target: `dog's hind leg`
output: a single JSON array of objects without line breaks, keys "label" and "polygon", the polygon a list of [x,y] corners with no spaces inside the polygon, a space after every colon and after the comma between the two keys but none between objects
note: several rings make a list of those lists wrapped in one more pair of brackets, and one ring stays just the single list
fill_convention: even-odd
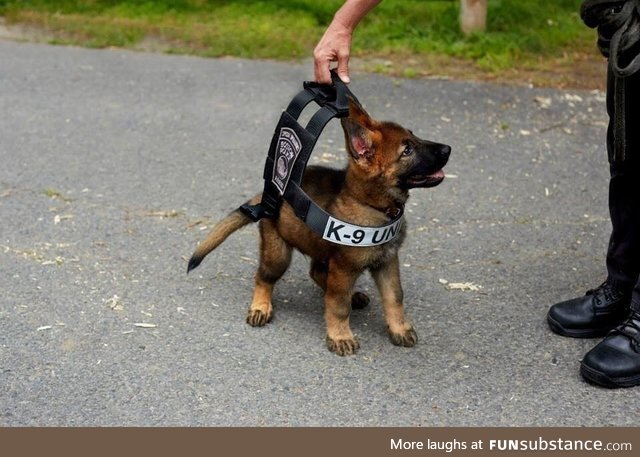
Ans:
[{"label": "dog's hind leg", "polygon": [[385,317],[388,327],[389,336],[393,344],[406,347],[413,347],[417,342],[417,335],[413,327],[405,317],[403,301],[403,293],[400,278],[398,257],[396,255],[389,263],[377,269],[370,271],[381,294]]},{"label": "dog's hind leg", "polygon": [[315,283],[325,291],[327,278],[328,268],[327,262],[320,261],[316,260],[312,260],[309,274]]},{"label": "dog's hind leg", "polygon": [[248,311],[246,322],[252,326],[263,326],[271,320],[273,315],[272,294],[274,285],[286,271],[291,262],[292,248],[278,234],[272,220],[262,219],[260,223],[260,233],[261,237],[260,250],[260,261],[255,280],[255,287],[252,302]]},{"label": "dog's hind leg", "polygon": [[[322,261],[312,260],[310,271],[310,276],[316,284],[326,291],[326,285],[328,269],[327,263]],[[351,305],[352,309],[363,309],[370,303],[370,299],[367,294],[357,291],[351,295]]]},{"label": "dog's hind leg", "polygon": [[351,301],[351,305],[352,309],[363,309],[369,305],[370,299],[368,295],[363,292],[357,291],[352,294]]}]

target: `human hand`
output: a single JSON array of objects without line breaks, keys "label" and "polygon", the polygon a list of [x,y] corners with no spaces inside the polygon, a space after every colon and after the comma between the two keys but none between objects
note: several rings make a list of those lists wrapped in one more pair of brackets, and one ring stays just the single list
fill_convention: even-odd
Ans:
[{"label": "human hand", "polygon": [[348,84],[350,82],[348,65],[351,47],[352,34],[353,30],[334,19],[317,45],[314,51],[314,70],[316,82],[324,84],[331,84],[331,78],[330,71],[332,62],[337,62],[337,74],[343,82]]}]

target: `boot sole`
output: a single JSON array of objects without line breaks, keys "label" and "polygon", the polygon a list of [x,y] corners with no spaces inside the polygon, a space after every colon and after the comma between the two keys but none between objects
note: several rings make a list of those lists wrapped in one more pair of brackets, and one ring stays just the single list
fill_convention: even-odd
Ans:
[{"label": "boot sole", "polygon": [[619,388],[632,387],[640,385],[640,374],[634,376],[619,378],[611,377],[604,373],[594,369],[581,362],[580,373],[585,380],[603,387],[610,388]]},{"label": "boot sole", "polygon": [[549,316],[547,314],[547,321],[550,328],[553,332],[562,336],[570,337],[575,338],[594,338],[606,336],[615,326],[605,328],[595,329],[568,329],[564,327],[558,322]]}]

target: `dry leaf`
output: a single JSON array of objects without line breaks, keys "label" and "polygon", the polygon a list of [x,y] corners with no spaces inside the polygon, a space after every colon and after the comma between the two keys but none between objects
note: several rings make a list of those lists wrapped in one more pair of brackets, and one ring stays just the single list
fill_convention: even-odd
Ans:
[{"label": "dry leaf", "polygon": [[135,327],[144,328],[156,328],[157,326],[156,324],[148,323],[135,323],[133,324]]},{"label": "dry leaf", "polygon": [[450,283],[445,286],[449,290],[474,291],[479,291],[482,287],[482,286],[474,284],[473,282],[465,282],[463,283]]},{"label": "dry leaf", "polygon": [[565,99],[569,101],[577,102],[581,102],[584,100],[579,95],[571,94],[565,94]]},{"label": "dry leaf", "polygon": [[124,306],[118,295],[115,295],[109,299],[105,300],[106,305],[111,309],[115,311],[122,311],[124,310]]},{"label": "dry leaf", "polygon": [[551,107],[552,101],[551,97],[536,96],[534,100],[542,109],[547,109]]},{"label": "dry leaf", "polygon": [[171,218],[180,216],[182,213],[176,210],[171,210],[167,211],[156,211],[148,212],[144,215],[151,217]]}]

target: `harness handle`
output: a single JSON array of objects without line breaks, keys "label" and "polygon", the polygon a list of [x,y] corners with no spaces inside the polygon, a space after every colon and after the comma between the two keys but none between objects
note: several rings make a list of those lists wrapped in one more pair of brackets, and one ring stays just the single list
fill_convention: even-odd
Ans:
[{"label": "harness handle", "polygon": [[356,99],[347,86],[340,78],[335,70],[331,70],[332,85],[322,84],[311,81],[305,81],[302,88],[316,95],[314,99],[321,107],[328,106],[334,109],[336,113],[336,117],[340,118],[348,116],[349,112],[349,97]]}]

